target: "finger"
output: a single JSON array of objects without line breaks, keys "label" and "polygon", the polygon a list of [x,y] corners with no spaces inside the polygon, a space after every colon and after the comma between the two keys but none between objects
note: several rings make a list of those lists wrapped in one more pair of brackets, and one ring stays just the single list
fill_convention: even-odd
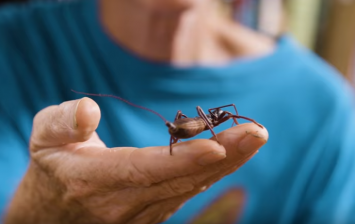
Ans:
[{"label": "finger", "polygon": [[51,106],[44,109],[37,114],[34,119],[30,147],[35,151],[44,148],[62,145],[69,143],[81,142],[87,140],[97,128],[100,118],[100,110],[97,104],[92,100],[86,97],[79,100],[68,101],[63,103],[58,106]]},{"label": "finger", "polygon": [[[191,160],[184,159],[184,155],[188,153],[195,153],[194,149],[199,149],[200,144],[207,140],[197,140],[181,143],[174,153],[174,156],[170,156],[168,147],[161,149],[167,151],[162,155],[168,155],[164,160],[159,158],[159,155],[151,155],[142,149],[140,156],[146,156],[139,162],[131,159],[132,162],[136,162],[132,177],[136,183],[144,184],[150,188],[137,188],[135,192],[139,195],[137,203],[142,204],[149,204],[161,200],[178,196],[185,195],[198,189],[204,186],[209,186],[222,178],[226,175],[236,170],[251,158],[258,150],[261,146],[265,144],[268,138],[267,131],[254,124],[243,124],[227,130],[218,135],[219,142],[226,146],[227,157],[218,162],[203,166],[196,163],[196,158]],[[158,180],[157,176],[166,178],[165,180],[152,185],[151,179]],[[185,148],[185,144],[192,144],[190,148]],[[216,146],[210,142],[205,146]],[[153,163],[154,166],[150,167],[149,161]],[[175,158],[175,154],[180,160],[179,162]],[[130,174],[132,170],[128,169]],[[185,152],[182,150],[188,150]]]},{"label": "finger", "polygon": [[[268,138],[268,133],[266,128],[261,128],[257,125],[253,123],[245,123],[229,129],[218,134],[218,140],[223,144],[226,149],[227,158],[223,160],[208,167],[211,170],[221,170],[234,166],[239,166],[245,163],[245,158],[249,157],[254,154],[267,142]],[[215,140],[215,137],[211,138]]]},{"label": "finger", "polygon": [[222,170],[209,170],[205,169],[201,172],[182,177],[171,179],[155,185],[150,186],[150,188],[141,188],[135,192],[140,196],[136,204],[150,204],[158,201],[180,196],[192,196],[205,190],[212,185],[227,175],[230,174],[238,169],[246,162],[254,156],[257,152],[247,157],[236,166],[229,167]]},{"label": "finger", "polygon": [[243,124],[225,131],[217,135],[219,140],[225,147],[227,153],[227,157],[218,162],[205,166],[201,169],[189,170],[189,173],[183,176],[168,179],[158,184],[153,185],[149,188],[142,190],[141,196],[142,202],[146,202],[150,203],[154,201],[185,194],[206,185],[211,185],[230,173],[235,171],[255,155],[260,147],[265,144],[268,138],[268,134],[267,131],[262,129],[256,125],[252,124]]},{"label": "finger", "polygon": [[[245,158],[257,151],[261,146],[265,144],[268,138],[268,134],[267,130],[252,123],[247,123],[226,130],[218,134],[218,140],[223,145],[219,145],[216,141],[210,140],[193,140],[174,145],[174,156],[169,155],[168,147],[159,148],[147,148],[135,151],[129,159],[138,172],[144,176],[149,177],[156,183],[161,181],[191,174],[200,170],[204,167],[209,167],[210,172],[220,170],[223,166],[227,167],[232,166],[241,165]],[[224,157],[226,152],[228,157]]]},{"label": "finger", "polygon": [[[103,183],[107,186],[111,186],[115,188],[122,186],[133,186],[138,187],[145,186],[149,186],[155,183],[178,176],[186,175],[202,169],[203,165],[207,165],[206,153],[212,155],[207,155],[209,163],[225,158],[225,148],[214,141],[208,140],[195,140],[184,143],[182,143],[173,148],[177,151],[171,156],[169,152],[169,147],[151,147],[139,149],[131,147],[127,147],[113,148],[109,149],[100,147],[83,147],[75,150],[75,155],[86,155],[82,160],[82,156],[72,157],[76,161],[71,161],[72,164],[80,164],[86,172],[88,178],[80,177],[86,179],[90,179],[94,182]],[[66,169],[70,169],[71,165],[65,165]]]},{"label": "finger", "polygon": [[212,164],[204,169],[204,172],[199,172],[189,176],[193,181],[198,188],[205,185],[210,185],[216,182],[225,176],[230,174],[238,169],[253,157],[263,145],[267,142],[268,138],[268,134],[267,130],[256,125],[252,123],[248,123],[246,124],[238,125],[239,127],[243,127],[245,129],[245,133],[242,138],[236,139],[232,136],[242,134],[236,128],[232,128],[219,134],[218,137],[219,141],[225,146],[227,153],[227,158],[216,163]]},{"label": "finger", "polygon": [[165,180],[187,175],[203,169],[203,167],[221,160],[225,158],[226,156],[225,148],[217,142],[205,139],[197,139],[179,143],[174,145],[174,153],[172,157],[169,152],[169,147],[149,147],[133,151],[128,161],[130,162],[131,166],[135,168],[136,173],[138,173],[137,177],[146,178],[149,183],[158,183]]},{"label": "finger", "polygon": [[[159,186],[152,188],[157,190],[151,192],[152,197],[170,197],[190,191],[202,181],[219,172],[223,174],[219,168],[223,167],[223,172],[229,167],[243,164],[248,156],[248,152],[254,152],[266,142],[267,137],[261,134],[257,135],[254,133],[261,132],[259,127],[255,125],[240,125],[219,134],[219,141],[228,147],[227,151],[230,155],[231,159],[225,158],[226,149],[215,141],[201,139],[188,141],[174,145],[174,154],[172,157],[169,152],[169,147],[151,147],[139,149],[133,148],[114,148],[110,149],[98,148],[81,148],[86,152],[91,151],[90,156],[86,155],[84,160],[79,157],[74,158],[80,160],[71,164],[80,164],[89,176],[82,179],[90,179],[94,182],[101,183],[105,183],[106,187],[134,186],[135,187],[148,186],[168,180],[172,180],[172,182],[167,182],[163,188]],[[186,180],[182,180],[174,182],[174,178],[187,177]],[[213,164],[220,160],[222,160],[217,166]],[[226,164],[220,163],[228,159]],[[245,138],[248,144],[245,146]],[[193,175],[199,174],[198,178]],[[142,196],[144,200],[149,199]],[[64,166],[69,169],[71,166]],[[250,140],[248,136],[253,136]],[[243,145],[238,148],[238,144]],[[164,192],[160,192],[164,188]]]}]

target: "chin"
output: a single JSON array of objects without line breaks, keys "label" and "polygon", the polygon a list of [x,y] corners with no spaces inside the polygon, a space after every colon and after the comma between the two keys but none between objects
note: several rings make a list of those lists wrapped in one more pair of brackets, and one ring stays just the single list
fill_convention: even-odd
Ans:
[{"label": "chin", "polygon": [[140,0],[145,6],[153,10],[162,11],[167,11],[165,12],[174,11],[180,11],[188,9],[193,7],[199,4],[203,1],[207,2],[209,0]]}]

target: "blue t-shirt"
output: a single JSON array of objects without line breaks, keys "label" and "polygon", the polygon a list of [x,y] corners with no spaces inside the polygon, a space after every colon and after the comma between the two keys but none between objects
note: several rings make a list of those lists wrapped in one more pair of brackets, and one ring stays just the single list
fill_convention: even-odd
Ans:
[{"label": "blue t-shirt", "polygon": [[[190,200],[166,223],[204,223],[214,220],[218,223],[309,223],[355,223],[355,110],[351,90],[345,81],[334,70],[313,54],[302,48],[289,36],[285,35],[278,40],[277,48],[272,54],[257,58],[239,58],[223,66],[194,66],[186,68],[178,68],[166,63],[156,63],[141,58],[112,40],[101,27],[95,0],[85,0],[60,3],[35,3],[30,6],[6,6],[0,11],[0,209],[4,210],[26,170],[29,158],[28,146],[33,116],[47,106],[82,97],[69,90],[118,95],[135,103],[155,110],[169,120],[173,120],[178,109],[190,117],[196,116],[196,105],[205,109],[235,103],[241,115],[255,119],[268,129],[270,137],[268,142],[253,159],[236,172],[224,178],[209,189]],[[95,97],[103,113],[98,130],[99,135],[108,147],[130,146],[143,147],[169,144],[169,134],[163,121],[157,116],[114,99]],[[218,133],[232,124],[227,122],[214,130]],[[209,131],[196,137],[201,138],[212,137]]]}]

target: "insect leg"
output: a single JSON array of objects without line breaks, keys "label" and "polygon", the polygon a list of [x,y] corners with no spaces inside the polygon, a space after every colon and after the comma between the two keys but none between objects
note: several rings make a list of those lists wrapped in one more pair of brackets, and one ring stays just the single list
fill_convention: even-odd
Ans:
[{"label": "insect leg", "polygon": [[212,110],[214,110],[224,108],[233,106],[235,110],[237,116],[238,116],[238,112],[236,108],[235,104],[228,104],[230,105],[226,105],[214,108],[211,108],[208,110],[211,114]]},{"label": "insect leg", "polygon": [[[174,144],[181,140],[175,137],[171,136],[170,141],[170,155],[172,155],[172,144]],[[179,110],[176,115],[174,121],[175,121],[183,117],[187,118],[187,116],[183,114],[181,114],[183,113]]]},{"label": "insect leg", "polygon": [[[213,114],[212,111],[215,110],[228,107],[232,107],[230,106],[234,107],[235,111],[237,116],[239,116],[238,112],[236,108],[235,104],[228,104],[230,105],[226,105],[214,108],[211,108],[208,110],[210,114]],[[233,128],[235,122],[236,126],[237,125],[239,124],[237,120],[238,119],[233,118],[234,123],[233,121],[232,126]]]},{"label": "insect leg", "polygon": [[172,144],[175,144],[179,139],[175,137],[171,136],[170,141],[170,155],[172,155]]},{"label": "insect leg", "polygon": [[[236,119],[233,114],[229,112],[225,112],[225,114],[223,114],[228,116],[225,116],[218,120],[218,123],[214,125],[216,126],[220,124],[225,122],[226,121],[230,119],[234,119],[232,120]],[[234,125],[234,122],[233,123]]]},{"label": "insect leg", "polygon": [[241,118],[247,120],[248,120],[254,123],[260,127],[263,128],[263,126],[255,121],[255,120],[252,119],[247,117],[241,116],[237,115],[239,116],[234,115],[230,115],[234,117],[232,118]]},{"label": "insect leg", "polygon": [[186,118],[187,118],[187,116],[183,114],[182,113],[179,109],[175,117],[174,121],[175,121],[183,117]]},{"label": "insect leg", "polygon": [[223,123],[228,120],[231,119],[235,120],[234,121],[233,123],[232,121],[232,125],[231,127],[235,126],[233,125],[235,124],[239,124],[236,118],[232,116],[234,116],[235,115],[227,111],[223,111],[221,115],[220,116],[217,121],[218,121],[218,123],[214,125],[217,126],[222,123]]},{"label": "insect leg", "polygon": [[213,129],[212,125],[213,126],[208,119],[206,115],[200,106],[197,106],[197,112],[200,117],[204,120],[207,126],[213,135],[216,139],[217,142],[219,143],[217,136],[213,130]]},{"label": "insect leg", "polygon": [[[233,114],[229,112],[226,112],[229,116],[228,115],[228,119],[232,118],[233,120],[231,128],[232,126],[233,128],[234,124],[238,125],[239,123],[235,117],[233,117]],[[237,116],[239,116],[238,114]]]}]

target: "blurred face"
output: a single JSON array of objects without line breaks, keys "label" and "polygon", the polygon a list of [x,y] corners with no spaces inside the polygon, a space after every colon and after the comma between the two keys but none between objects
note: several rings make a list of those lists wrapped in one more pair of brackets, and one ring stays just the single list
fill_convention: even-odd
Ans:
[{"label": "blurred face", "polygon": [[195,6],[206,3],[211,0],[136,0],[141,3],[146,7],[153,10],[164,11],[179,11],[194,7]]}]

